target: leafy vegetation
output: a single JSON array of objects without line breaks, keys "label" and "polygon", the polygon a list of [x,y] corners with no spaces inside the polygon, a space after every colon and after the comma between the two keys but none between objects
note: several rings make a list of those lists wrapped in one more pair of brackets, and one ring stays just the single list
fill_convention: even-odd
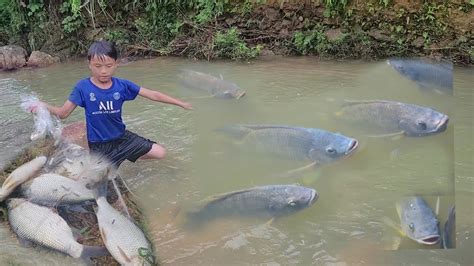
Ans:
[{"label": "leafy vegetation", "polygon": [[252,48],[247,47],[244,41],[239,38],[239,34],[236,28],[232,28],[224,32],[217,32],[214,42],[214,46],[217,51],[219,57],[235,59],[239,59],[254,58],[258,56],[263,46],[259,45]]},{"label": "leafy vegetation", "polygon": [[[402,5],[407,1],[388,0],[360,1],[338,0],[242,0],[118,0],[114,1],[98,0],[66,0],[62,1],[42,0],[0,0],[0,45],[17,44],[29,50],[40,50],[66,56],[84,54],[92,40],[103,39],[115,41],[123,55],[140,55],[157,54],[185,56],[197,58],[227,58],[237,60],[253,58],[268,50],[283,54],[314,55],[337,57],[384,56],[442,53],[449,56],[456,53],[462,61],[471,58],[472,50],[470,44],[459,37],[459,30],[452,25],[454,16],[456,24],[460,21],[459,14],[468,16],[474,6],[473,0],[458,2],[448,1],[420,1]],[[451,40],[450,45],[440,43],[445,40]],[[338,32],[335,36],[330,31]]]}]

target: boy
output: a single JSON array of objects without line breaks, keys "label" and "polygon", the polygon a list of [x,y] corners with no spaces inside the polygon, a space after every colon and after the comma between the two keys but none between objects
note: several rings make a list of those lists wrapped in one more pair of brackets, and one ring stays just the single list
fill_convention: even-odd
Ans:
[{"label": "boy", "polygon": [[70,95],[62,107],[56,107],[43,103],[51,113],[63,119],[68,117],[78,105],[85,109],[88,144],[91,152],[98,153],[106,157],[117,167],[126,159],[133,162],[139,159],[162,159],[166,153],[166,149],[153,141],[147,139],[127,130],[125,125],[122,121],[122,105],[125,101],[134,100],[138,94],[153,101],[176,105],[188,110],[192,108],[191,104],[179,100],[158,92],[137,85],[130,81],[112,76],[117,66],[117,52],[113,43],[105,41],[97,41],[90,46],[88,53],[89,67],[91,71],[91,77],[78,81]]}]

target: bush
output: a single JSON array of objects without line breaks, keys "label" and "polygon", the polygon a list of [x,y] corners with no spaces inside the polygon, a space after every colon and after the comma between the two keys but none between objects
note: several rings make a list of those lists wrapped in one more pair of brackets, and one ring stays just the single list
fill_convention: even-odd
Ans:
[{"label": "bush", "polygon": [[232,28],[224,32],[218,32],[214,39],[214,51],[216,51],[218,57],[236,59],[245,59],[254,58],[259,55],[262,48],[262,46],[258,45],[252,48],[247,47],[244,41],[239,38],[239,33],[236,28]]}]

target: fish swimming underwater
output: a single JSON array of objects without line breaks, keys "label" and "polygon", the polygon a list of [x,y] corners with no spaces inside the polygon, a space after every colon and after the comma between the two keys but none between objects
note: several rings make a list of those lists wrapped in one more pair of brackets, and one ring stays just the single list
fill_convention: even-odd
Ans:
[{"label": "fish swimming underwater", "polygon": [[368,101],[348,101],[344,107],[335,115],[339,118],[345,120],[360,126],[371,126],[392,133],[403,134],[416,137],[432,135],[446,131],[449,119],[447,115],[430,108],[416,105],[392,101],[376,100],[370,100]]},{"label": "fish swimming underwater", "polygon": [[278,155],[282,157],[299,160],[308,160],[319,164],[332,162],[347,156],[354,152],[358,146],[358,140],[340,134],[327,131],[321,129],[273,125],[231,125],[218,129],[218,131],[230,136],[237,140],[240,146],[253,151],[269,153]]},{"label": "fish swimming underwater", "polygon": [[203,73],[190,70],[183,70],[179,75],[180,83],[187,87],[201,90],[206,91],[216,98],[231,99],[238,99],[244,96],[246,92],[235,84],[213,76],[208,74]]},{"label": "fish swimming underwater", "polygon": [[270,185],[266,186],[261,186],[227,193],[213,196],[201,202],[199,206],[187,212],[187,223],[192,226],[196,226],[216,218],[233,216],[238,217],[257,217],[269,219],[288,215],[304,209],[314,204],[318,198],[318,194],[315,189],[294,185]]},{"label": "fish swimming underwater", "polygon": [[438,92],[453,95],[453,64],[448,62],[440,63],[434,62],[424,59],[398,59],[394,58],[386,60],[388,61],[386,62],[402,75],[416,83],[423,90],[432,89]]},{"label": "fish swimming underwater", "polygon": [[385,222],[399,232],[403,236],[405,236],[413,240],[418,243],[425,245],[436,245],[441,239],[439,227],[439,222],[434,212],[422,197],[415,196],[401,199],[396,205],[397,212],[400,220],[399,226],[394,223],[390,219],[386,218]]}]

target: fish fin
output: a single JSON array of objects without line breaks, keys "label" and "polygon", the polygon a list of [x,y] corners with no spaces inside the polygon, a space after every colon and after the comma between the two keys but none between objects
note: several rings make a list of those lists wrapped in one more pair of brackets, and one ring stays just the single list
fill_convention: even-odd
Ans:
[{"label": "fish fin", "polygon": [[31,241],[24,238],[18,237],[18,239],[20,243],[21,246],[26,247],[33,247],[35,246],[34,242]]},{"label": "fish fin", "polygon": [[90,211],[89,211],[82,206],[80,205],[74,204],[76,205],[65,205],[65,209],[69,212],[86,213],[90,213]]},{"label": "fish fin", "polygon": [[275,217],[272,217],[271,219],[267,221],[264,225],[267,226],[271,226],[275,219]]},{"label": "fish fin", "polygon": [[241,125],[226,125],[226,126],[216,129],[217,133],[218,132],[224,133],[231,136],[235,138],[242,139],[252,132],[252,129],[249,128]]},{"label": "fish fin", "polygon": [[192,213],[196,213],[200,211],[206,206],[226,199],[232,196],[243,193],[248,192],[252,190],[252,188],[248,188],[250,189],[247,189],[235,191],[224,193],[213,195],[206,198],[198,202],[197,207],[187,212]]},{"label": "fish fin", "polygon": [[339,117],[343,116],[344,112],[342,111],[338,111],[333,114],[337,117]]},{"label": "fish fin", "polygon": [[103,228],[99,226],[99,230],[102,237],[102,239],[105,244],[107,243],[107,236]]},{"label": "fish fin", "polygon": [[220,79],[223,80],[224,80],[223,75],[221,74],[219,74]]},{"label": "fish fin", "polygon": [[129,263],[131,262],[131,258],[127,255],[121,247],[117,245],[117,249],[118,249],[120,254],[124,259],[125,261]]},{"label": "fish fin", "polygon": [[280,175],[277,176],[281,177],[290,177],[305,171],[307,170],[311,170],[317,167],[318,163],[316,161],[309,164],[299,168],[294,169],[287,171],[284,173]]},{"label": "fish fin", "polygon": [[398,250],[400,247],[402,239],[399,237],[393,237],[393,239],[391,247],[390,251],[391,250]]},{"label": "fish fin", "polygon": [[98,184],[94,187],[90,188],[93,192],[93,194],[96,200],[102,197],[106,198],[107,194],[107,185],[108,181],[104,181]]},{"label": "fish fin", "polygon": [[382,100],[349,100],[345,99],[343,102],[343,106],[347,106],[363,104],[380,103],[390,103],[390,101]]},{"label": "fish fin", "polygon": [[439,215],[440,201],[440,196],[437,196],[435,208],[435,215],[437,216]]},{"label": "fish fin", "polygon": [[390,137],[396,139],[401,137],[406,133],[403,131],[398,132],[385,134],[375,135],[368,135],[368,137],[373,138],[381,138]]},{"label": "fish fin", "polygon": [[394,221],[387,217],[383,217],[382,220],[385,224],[392,228],[402,236],[406,236],[406,235],[403,231]]},{"label": "fish fin", "polygon": [[15,188],[17,186],[15,181],[11,179],[10,180],[10,175],[6,180],[5,178],[4,184],[3,182],[2,188],[5,188],[7,190],[11,190]]},{"label": "fish fin", "polygon": [[80,257],[81,258],[85,260],[89,259],[92,257],[97,257],[106,256],[110,255],[106,247],[98,246],[93,246],[83,245],[83,249],[81,254]]}]

